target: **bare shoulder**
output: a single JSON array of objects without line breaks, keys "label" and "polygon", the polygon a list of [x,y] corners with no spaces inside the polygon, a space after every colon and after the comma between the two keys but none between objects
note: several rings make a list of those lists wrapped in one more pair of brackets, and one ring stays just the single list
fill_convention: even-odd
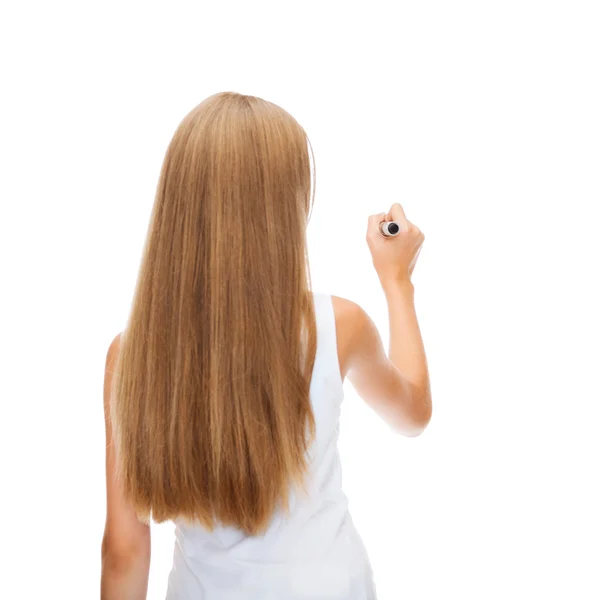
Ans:
[{"label": "bare shoulder", "polygon": [[369,317],[365,310],[360,305],[353,301],[342,297],[331,295],[335,315],[336,323],[336,327],[343,337],[351,337],[364,326],[367,321],[369,321]]},{"label": "bare shoulder", "polygon": [[352,350],[358,333],[363,325],[366,314],[360,305],[348,299],[339,296],[331,295],[336,325],[336,334],[340,371],[344,379],[349,369]]},{"label": "bare shoulder", "polygon": [[112,384],[112,379],[114,370],[120,351],[121,333],[118,333],[111,341],[106,354],[105,362],[104,385],[104,400],[105,410],[108,410],[108,405],[110,401],[110,392]]},{"label": "bare shoulder", "polygon": [[118,355],[119,350],[120,348],[121,336],[121,332],[119,332],[112,340],[109,346],[108,351],[108,355],[113,356]]},{"label": "bare shoulder", "polygon": [[113,367],[119,355],[120,349],[121,337],[121,333],[118,333],[111,341],[107,351],[106,358],[106,371],[108,372],[112,371],[112,367]]},{"label": "bare shoulder", "polygon": [[332,301],[336,315],[336,321],[339,313],[339,317],[350,317],[355,316],[363,310],[357,303],[346,298],[340,297],[335,295],[331,295]]}]

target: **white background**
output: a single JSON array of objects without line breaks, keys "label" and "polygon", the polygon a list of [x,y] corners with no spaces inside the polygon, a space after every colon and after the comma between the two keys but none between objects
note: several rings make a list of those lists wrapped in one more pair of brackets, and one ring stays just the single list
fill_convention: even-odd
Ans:
[{"label": "white background", "polygon": [[[103,373],[107,345],[125,324],[163,155],[179,120],[206,96],[225,90],[257,95],[283,106],[306,128],[316,154],[317,200],[309,229],[314,289],[350,298],[362,305],[378,324],[387,347],[387,312],[364,238],[368,216],[398,201],[427,236],[414,277],[418,313],[431,370],[434,414],[427,432],[415,439],[394,435],[346,385],[341,444],[345,487],[354,519],[370,553],[380,599],[599,599],[599,386],[598,204],[600,200],[600,26],[595,1],[420,1],[408,2],[70,2],[5,2],[0,13],[2,84],[0,120],[1,184],[0,247],[2,282],[2,463],[1,598],[99,598],[100,547],[105,515]],[[149,600],[164,598],[173,545],[171,525],[154,527]]]}]

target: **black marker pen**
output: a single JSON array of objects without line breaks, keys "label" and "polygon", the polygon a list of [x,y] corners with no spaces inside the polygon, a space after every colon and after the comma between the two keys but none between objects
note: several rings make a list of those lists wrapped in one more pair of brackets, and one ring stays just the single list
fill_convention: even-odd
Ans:
[{"label": "black marker pen", "polygon": [[396,236],[400,232],[400,228],[396,221],[383,221],[380,225],[380,233],[386,237]]}]

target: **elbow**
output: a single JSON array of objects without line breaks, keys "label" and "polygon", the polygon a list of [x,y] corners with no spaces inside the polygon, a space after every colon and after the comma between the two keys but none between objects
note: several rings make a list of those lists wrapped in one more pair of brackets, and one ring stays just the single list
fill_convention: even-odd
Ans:
[{"label": "elbow", "polygon": [[415,434],[411,437],[416,437],[423,433],[430,423],[432,415],[432,409],[431,394],[427,391],[420,400],[419,409],[414,420],[415,422]]},{"label": "elbow", "polygon": [[129,544],[118,546],[110,542],[109,538],[105,536],[102,541],[101,550],[101,558],[103,570],[113,573],[126,573],[140,563],[149,561],[149,548],[139,544]]},{"label": "elbow", "polygon": [[422,416],[415,420],[412,428],[407,435],[409,437],[417,437],[421,435],[425,430],[428,426],[431,419],[431,412],[429,412],[427,416]]},{"label": "elbow", "polygon": [[122,549],[118,549],[112,546],[106,537],[102,539],[101,553],[102,571],[113,572],[127,572],[132,561],[132,554]]},{"label": "elbow", "polygon": [[432,414],[432,405],[430,392],[426,392],[415,397],[415,401],[411,410],[408,415],[405,412],[400,421],[394,429],[398,433],[406,437],[418,437],[426,430],[431,420]]}]

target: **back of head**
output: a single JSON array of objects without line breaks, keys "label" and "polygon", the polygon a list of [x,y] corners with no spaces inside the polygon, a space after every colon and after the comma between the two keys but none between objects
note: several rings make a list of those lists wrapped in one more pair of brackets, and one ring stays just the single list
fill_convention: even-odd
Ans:
[{"label": "back of head", "polygon": [[286,508],[290,484],[301,483],[306,469],[305,454],[315,429],[309,398],[309,385],[317,346],[306,242],[306,227],[312,205],[309,140],[301,126],[283,108],[257,97],[228,92],[212,95],[187,114],[175,132],[164,159],[128,323],[121,336],[121,351],[114,380],[111,413],[121,481],[142,520],[159,522],[179,517],[211,527],[218,522],[255,534],[265,529],[277,507]]}]

